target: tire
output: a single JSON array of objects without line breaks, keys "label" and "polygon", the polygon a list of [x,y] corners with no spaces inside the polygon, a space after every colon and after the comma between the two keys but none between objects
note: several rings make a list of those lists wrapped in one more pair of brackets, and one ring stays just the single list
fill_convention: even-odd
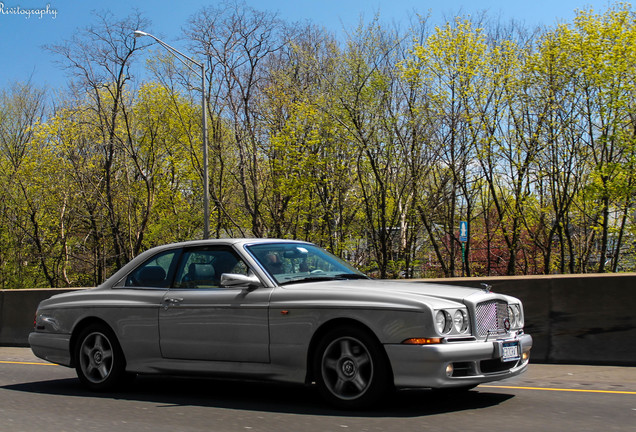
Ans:
[{"label": "tire", "polygon": [[314,376],[319,391],[324,399],[336,407],[344,409],[359,409],[371,407],[379,402],[391,388],[391,374],[386,355],[382,347],[373,336],[367,332],[355,327],[345,327],[331,330],[324,336],[318,344],[314,360]]},{"label": "tire", "polygon": [[94,324],[85,328],[79,335],[75,351],[75,364],[78,377],[82,384],[92,390],[101,391],[114,389],[129,381],[132,376],[126,373],[125,368],[126,364],[123,352],[114,333],[106,325]]}]

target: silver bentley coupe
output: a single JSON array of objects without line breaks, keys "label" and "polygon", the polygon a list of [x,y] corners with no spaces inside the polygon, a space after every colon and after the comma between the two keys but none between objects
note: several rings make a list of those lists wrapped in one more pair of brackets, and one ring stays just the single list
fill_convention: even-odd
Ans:
[{"label": "silver bentley coupe", "polygon": [[465,390],[486,382],[508,378],[526,371],[533,338],[524,332],[524,311],[519,299],[479,289],[403,281],[373,280],[315,244],[300,241],[261,239],[224,239],[185,242],[157,247],[140,254],[97,288],[56,295],[40,303],[29,342],[35,355],[48,361],[75,368],[80,381],[92,390],[112,389],[139,374],[193,375],[264,380],[313,385],[327,401],[343,409],[370,407],[395,389],[414,388]]}]

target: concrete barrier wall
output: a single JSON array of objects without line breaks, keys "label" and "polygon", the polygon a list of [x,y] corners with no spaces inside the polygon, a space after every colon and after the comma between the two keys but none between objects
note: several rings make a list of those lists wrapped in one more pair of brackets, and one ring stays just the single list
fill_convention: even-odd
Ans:
[{"label": "concrete barrier wall", "polygon": [[[636,273],[626,274],[576,275],[520,277],[468,278],[437,279],[425,281],[446,284],[479,287],[481,283],[491,284],[493,291],[511,295],[520,298],[524,304],[527,333],[533,334],[534,346],[531,357],[533,362],[556,363],[622,365],[636,365]],[[32,328],[34,315],[38,302],[55,294],[71,290],[34,289],[30,290],[0,290],[0,345],[26,346],[28,335]]]},{"label": "concrete barrier wall", "polygon": [[50,297],[55,294],[71,291],[74,289],[24,289],[19,290],[0,290],[0,345],[11,346],[28,346],[28,334],[32,331],[35,314],[39,302]]}]

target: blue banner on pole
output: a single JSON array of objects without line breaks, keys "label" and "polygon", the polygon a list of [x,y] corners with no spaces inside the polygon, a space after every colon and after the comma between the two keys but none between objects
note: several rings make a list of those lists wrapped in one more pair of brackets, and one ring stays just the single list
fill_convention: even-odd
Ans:
[{"label": "blue banner on pole", "polygon": [[465,221],[460,221],[459,230],[459,238],[460,242],[467,242],[468,240],[468,229],[467,222]]}]

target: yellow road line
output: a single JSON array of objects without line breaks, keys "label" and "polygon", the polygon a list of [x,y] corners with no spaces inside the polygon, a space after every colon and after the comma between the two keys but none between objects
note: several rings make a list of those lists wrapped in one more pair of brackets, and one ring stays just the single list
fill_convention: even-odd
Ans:
[{"label": "yellow road line", "polygon": [[[583,389],[572,389],[552,388],[534,387],[512,386],[481,385],[480,385],[481,388],[506,389],[529,390],[547,391],[564,392],[598,393],[603,394],[619,394],[636,395],[636,391],[621,391],[605,390]],[[28,365],[51,366],[59,366],[52,363],[32,362],[10,361],[0,361],[0,364],[11,364]]]},{"label": "yellow road line", "polygon": [[622,391],[604,390],[582,389],[570,389],[552,388],[532,387],[510,386],[481,385],[478,387],[485,388],[508,389],[535,390],[544,391],[569,392],[594,393],[613,394],[623,394],[636,395],[636,391]]},{"label": "yellow road line", "polygon": [[0,364],[12,364],[29,365],[33,365],[52,366],[57,366],[57,365],[52,363],[32,362],[12,361],[0,361]]}]

